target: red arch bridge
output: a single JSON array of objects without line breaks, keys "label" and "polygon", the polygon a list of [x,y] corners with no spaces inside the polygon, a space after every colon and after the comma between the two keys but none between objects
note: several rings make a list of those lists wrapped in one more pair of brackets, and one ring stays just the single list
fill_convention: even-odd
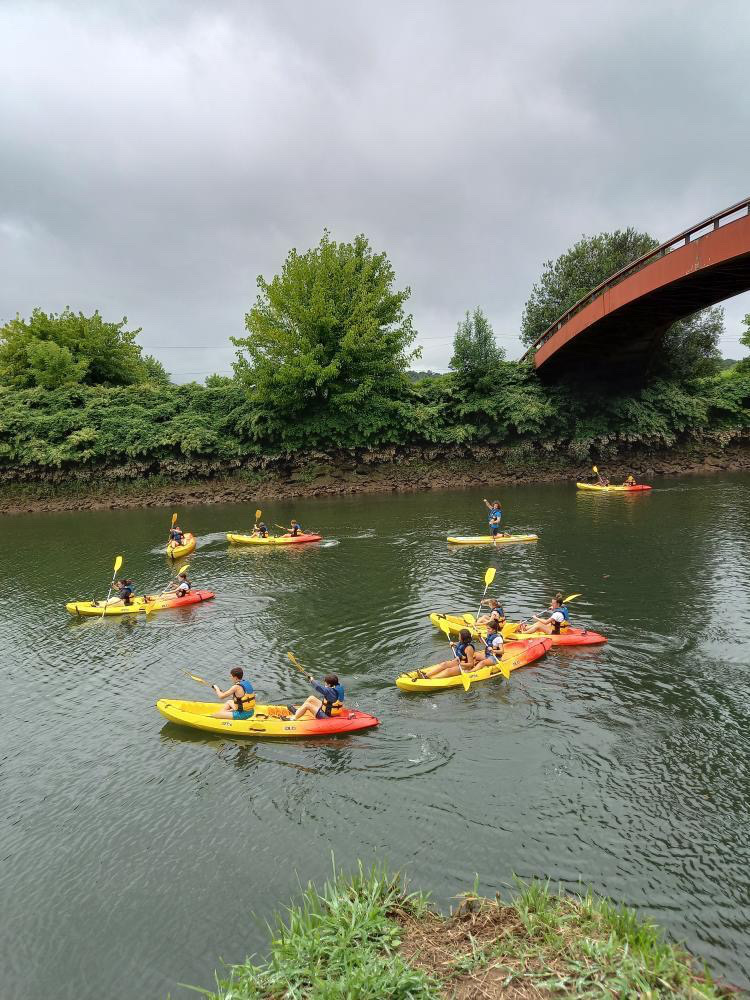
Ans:
[{"label": "red arch bridge", "polygon": [[525,353],[524,360],[532,360],[540,375],[553,378],[575,372],[587,375],[625,373],[644,370],[659,344],[660,337],[672,323],[706,307],[750,289],[750,201],[750,197],[691,227],[614,274],[560,316]]}]

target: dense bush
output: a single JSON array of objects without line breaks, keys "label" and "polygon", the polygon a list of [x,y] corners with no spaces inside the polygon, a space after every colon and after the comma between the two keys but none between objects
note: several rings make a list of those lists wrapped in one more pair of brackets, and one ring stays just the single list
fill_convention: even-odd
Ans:
[{"label": "dense bush", "polygon": [[176,459],[209,459],[221,462],[263,455],[278,456],[296,452],[403,445],[491,443],[499,448],[526,446],[567,453],[580,460],[623,444],[669,446],[682,434],[735,430],[750,425],[750,373],[730,372],[729,377],[701,379],[686,383],[657,381],[633,395],[574,392],[566,386],[544,386],[528,366],[504,361],[497,366],[494,384],[480,393],[464,392],[454,374],[429,376],[406,387],[391,411],[389,424],[374,428],[342,424],[332,439],[329,424],[314,413],[279,427],[272,437],[260,439],[256,431],[265,418],[259,404],[250,400],[240,380],[221,379],[211,386],[146,384],[134,387],[63,386],[54,390],[0,388],[0,464],[45,470],[85,466],[117,465],[134,461],[153,464]]}]

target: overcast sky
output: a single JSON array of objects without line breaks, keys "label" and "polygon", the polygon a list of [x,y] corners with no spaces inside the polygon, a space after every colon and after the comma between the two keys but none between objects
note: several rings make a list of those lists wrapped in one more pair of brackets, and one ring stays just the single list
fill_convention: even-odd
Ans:
[{"label": "overcast sky", "polygon": [[[699,0],[406,2],[341,0],[162,2],[46,2],[0,1],[0,322],[38,306],[56,312],[66,305],[143,327],[141,341],[180,381],[230,369],[233,352],[227,337],[243,333],[243,316],[255,298],[255,276],[276,274],[291,246],[303,250],[318,242],[324,226],[342,241],[362,231],[392,258],[400,285],[412,287],[411,308],[424,352],[419,368],[446,369],[455,325],[465,310],[481,305],[511,358],[521,354],[517,336],[523,304],[543,265],[585,234],[631,225],[664,239],[750,194],[750,3],[745,0]],[[728,301],[724,355],[739,357],[740,318],[750,310],[749,294]]]}]

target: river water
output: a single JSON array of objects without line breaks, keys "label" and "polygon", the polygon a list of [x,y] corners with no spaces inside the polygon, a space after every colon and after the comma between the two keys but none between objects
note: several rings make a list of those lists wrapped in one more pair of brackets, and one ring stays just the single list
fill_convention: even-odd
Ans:
[{"label": "river water", "polygon": [[[214,603],[129,621],[69,620],[63,602],[106,592],[114,555],[121,551],[140,591],[160,586],[169,576],[162,545],[171,510],[62,513],[0,518],[1,772],[2,996],[18,1000],[121,1000],[190,995],[179,983],[211,986],[215,968],[267,947],[265,920],[310,878],[321,881],[337,866],[378,859],[402,869],[442,907],[475,880],[486,894],[507,890],[514,877],[544,876],[572,890],[590,886],[653,916],[717,972],[739,985],[750,983],[750,727],[750,476],[728,475],[722,478],[665,480],[650,495],[581,495],[568,485],[504,488],[500,493],[509,527],[539,532],[540,542],[497,550],[450,548],[444,536],[481,529],[485,512],[477,490],[263,504],[267,520],[286,522],[293,513],[330,541],[286,550],[228,549],[223,532],[246,528],[253,512],[240,504],[182,509],[181,524],[201,537],[190,563],[193,583],[217,591]],[[611,639],[604,648],[559,650],[503,681],[426,697],[400,693],[392,681],[402,669],[442,660],[448,647],[426,617],[432,609],[476,609],[487,565],[499,569],[493,592],[512,610],[541,610],[554,590],[583,592],[570,611]],[[316,673],[338,669],[352,704],[383,719],[378,730],[316,742],[231,741],[167,725],[153,706],[159,696],[205,699],[205,691],[180,672],[186,668],[223,683],[232,664],[244,664],[262,700],[300,701],[308,691],[284,657],[289,648]]]}]

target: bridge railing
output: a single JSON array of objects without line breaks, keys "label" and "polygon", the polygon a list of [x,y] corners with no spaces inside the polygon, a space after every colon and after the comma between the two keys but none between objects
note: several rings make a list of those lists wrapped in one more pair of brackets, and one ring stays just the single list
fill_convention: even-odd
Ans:
[{"label": "bridge railing", "polygon": [[522,361],[531,360],[532,355],[552,336],[558,331],[575,315],[592,302],[600,295],[649,264],[675,250],[687,245],[694,239],[705,235],[750,213],[750,198],[746,198],[687,229],[616,272],[584,296],[553,322],[527,350],[522,357]]}]

